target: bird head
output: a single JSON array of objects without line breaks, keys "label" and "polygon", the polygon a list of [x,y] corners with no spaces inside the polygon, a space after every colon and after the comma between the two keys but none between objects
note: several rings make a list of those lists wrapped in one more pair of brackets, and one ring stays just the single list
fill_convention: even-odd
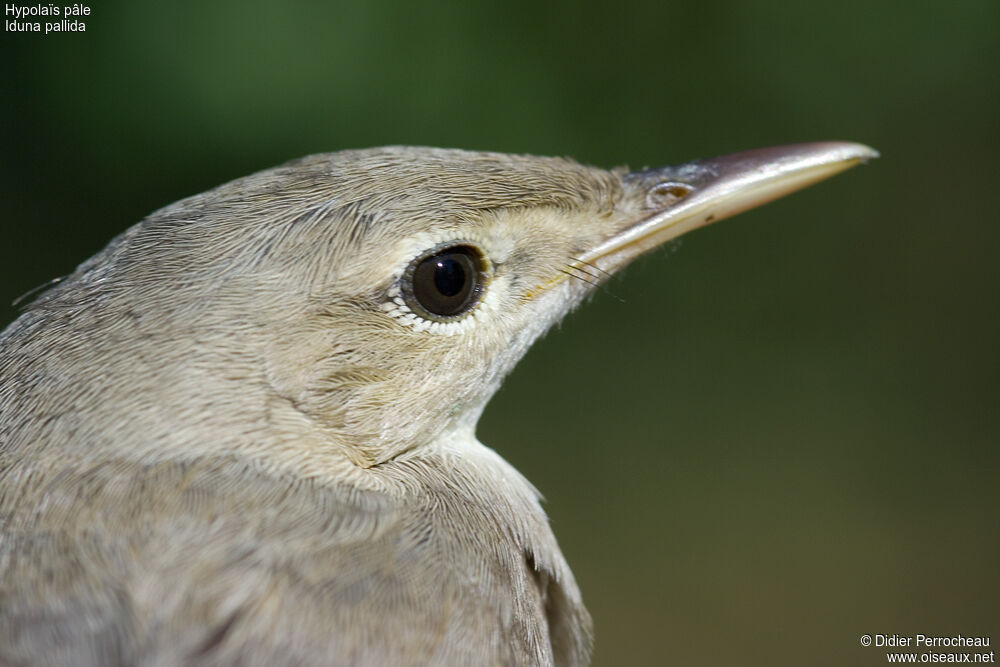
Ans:
[{"label": "bird head", "polygon": [[[122,235],[39,303],[73,312],[82,333],[75,343],[112,377],[144,378],[149,386],[123,389],[135,402],[152,391],[156,406],[135,406],[149,414],[183,410],[193,424],[231,420],[241,434],[264,422],[300,434],[304,422],[318,435],[315,447],[334,447],[359,468],[370,468],[461,433],[470,436],[485,404],[532,343],[604,281],[636,257],[688,231],[804,187],[876,155],[858,144],[824,143],[773,148],[637,172],[589,168],[565,159],[398,146],[311,156],[230,183],[162,209]],[[174,413],[162,419],[165,431],[180,422]]]}]

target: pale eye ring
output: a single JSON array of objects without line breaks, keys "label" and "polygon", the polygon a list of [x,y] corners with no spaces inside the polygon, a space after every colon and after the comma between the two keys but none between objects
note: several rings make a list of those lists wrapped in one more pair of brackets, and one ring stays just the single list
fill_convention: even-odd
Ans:
[{"label": "pale eye ring", "polygon": [[405,301],[412,311],[421,316],[434,321],[452,321],[460,318],[473,309],[483,296],[490,274],[490,264],[480,249],[468,243],[460,242],[437,247],[415,258],[408,266],[402,277],[402,293]]}]

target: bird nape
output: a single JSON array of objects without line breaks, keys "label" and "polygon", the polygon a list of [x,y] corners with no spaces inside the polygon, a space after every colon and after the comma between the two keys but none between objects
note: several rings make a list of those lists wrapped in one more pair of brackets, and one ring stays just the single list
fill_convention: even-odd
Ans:
[{"label": "bird nape", "polygon": [[562,159],[396,146],[311,156],[243,178],[161,209],[119,236],[62,282],[40,296],[0,336],[0,664],[367,665],[577,665],[589,662],[592,623],[532,486],[495,452],[477,441],[474,427],[487,401],[531,344],[599,284],[640,254],[692,229],[774,199],[876,156],[858,143],[813,143],[766,149],[641,172],[605,171]]}]

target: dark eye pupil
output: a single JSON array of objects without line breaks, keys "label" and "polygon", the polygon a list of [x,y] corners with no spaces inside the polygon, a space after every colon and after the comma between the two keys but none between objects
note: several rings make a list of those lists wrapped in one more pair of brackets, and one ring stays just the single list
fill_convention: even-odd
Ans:
[{"label": "dark eye pupil", "polygon": [[461,262],[452,256],[448,255],[438,259],[435,263],[434,284],[440,294],[447,297],[453,297],[459,294],[465,286],[467,278]]},{"label": "dark eye pupil", "polygon": [[418,312],[433,317],[448,318],[462,315],[474,306],[482,292],[484,280],[482,255],[476,248],[465,245],[457,245],[446,248],[431,255],[416,260],[407,273],[408,283],[405,291]]}]

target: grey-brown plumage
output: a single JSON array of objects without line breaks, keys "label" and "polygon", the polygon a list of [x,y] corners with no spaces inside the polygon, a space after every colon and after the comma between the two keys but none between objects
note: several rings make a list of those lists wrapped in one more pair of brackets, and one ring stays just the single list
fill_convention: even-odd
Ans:
[{"label": "grey-brown plumage", "polygon": [[[576,665],[588,662],[592,624],[531,484],[473,435],[484,404],[530,344],[614,270],[667,237],[665,225],[613,247],[618,239],[698,193],[705,175],[607,172],[559,159],[414,148],[390,148],[312,156],[222,186],[155,212],[34,302],[0,337],[0,663],[79,665],[406,665]],[[414,290],[414,265],[445,248],[463,251],[479,269],[477,289],[461,312],[438,317]],[[684,178],[689,191],[657,192],[654,187]],[[865,155],[839,155],[823,164],[842,165]]]}]

